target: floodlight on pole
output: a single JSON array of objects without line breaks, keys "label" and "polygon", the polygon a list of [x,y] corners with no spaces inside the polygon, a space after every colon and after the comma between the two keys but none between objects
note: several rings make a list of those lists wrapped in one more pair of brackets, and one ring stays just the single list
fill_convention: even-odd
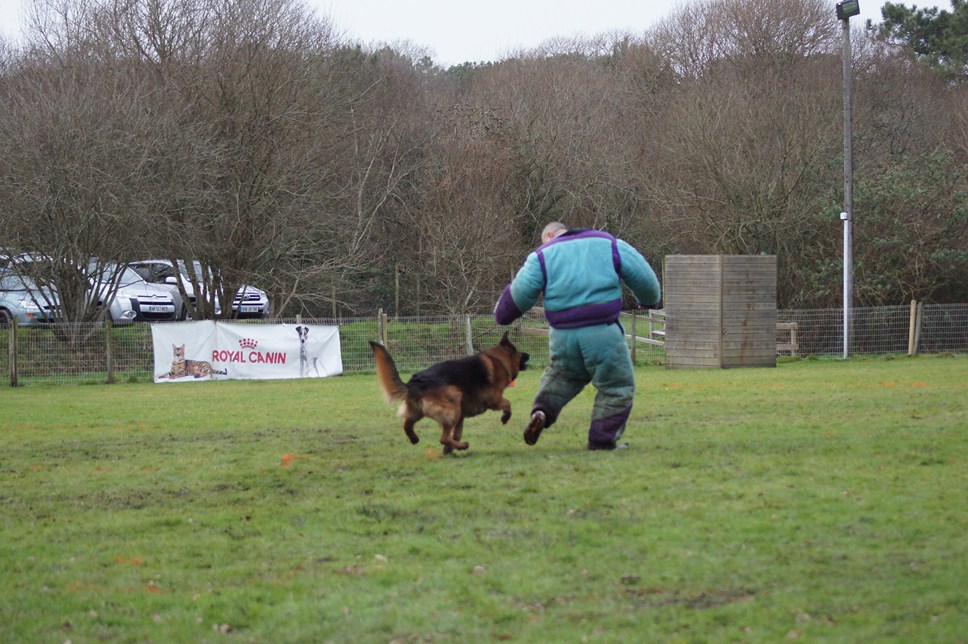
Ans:
[{"label": "floodlight on pole", "polygon": [[836,4],[837,18],[842,22],[843,40],[843,142],[844,166],[843,174],[844,190],[844,207],[840,217],[843,222],[843,235],[844,241],[843,262],[843,359],[849,357],[852,299],[852,230],[853,208],[852,173],[852,111],[851,106],[852,84],[852,69],[849,18],[860,13],[859,0],[846,0]]},{"label": "floodlight on pole", "polygon": [[836,4],[837,19],[841,20],[845,20],[860,14],[859,0],[846,0]]}]

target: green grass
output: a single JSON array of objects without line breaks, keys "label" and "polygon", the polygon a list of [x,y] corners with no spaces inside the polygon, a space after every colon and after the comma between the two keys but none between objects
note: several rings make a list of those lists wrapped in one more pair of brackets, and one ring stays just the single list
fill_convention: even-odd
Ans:
[{"label": "green grass", "polygon": [[540,372],[524,372],[509,392],[516,414],[505,428],[493,412],[467,422],[468,452],[441,458],[436,427],[425,421],[417,426],[423,442],[412,447],[370,374],[306,381],[31,387],[0,390],[0,640],[7,642],[301,642],[558,641],[631,642],[964,642],[968,626],[968,357],[909,359],[785,361],[776,369],[673,371],[652,367],[638,369],[637,403],[625,437],[631,449],[610,454],[583,450],[593,390],[578,397],[534,448],[524,445],[521,434]]}]

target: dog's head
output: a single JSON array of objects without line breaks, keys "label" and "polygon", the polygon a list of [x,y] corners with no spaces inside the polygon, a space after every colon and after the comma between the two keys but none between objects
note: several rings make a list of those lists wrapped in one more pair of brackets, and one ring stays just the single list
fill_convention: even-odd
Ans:
[{"label": "dog's head", "polygon": [[498,345],[503,348],[508,354],[509,358],[509,367],[512,373],[512,378],[516,377],[517,373],[526,369],[528,361],[530,357],[528,353],[519,351],[512,342],[508,339],[508,333],[504,332]]}]

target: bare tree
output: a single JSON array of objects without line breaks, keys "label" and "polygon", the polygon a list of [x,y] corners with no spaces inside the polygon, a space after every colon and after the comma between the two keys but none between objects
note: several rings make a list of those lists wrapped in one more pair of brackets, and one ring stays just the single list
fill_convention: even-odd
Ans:
[{"label": "bare tree", "polygon": [[871,305],[906,302],[910,299],[960,301],[967,293],[963,276],[968,267],[968,220],[963,216],[968,202],[964,130],[959,130],[965,115],[963,85],[947,83],[933,71],[913,60],[908,54],[875,40],[865,43],[857,81],[857,166],[855,186],[855,296],[860,303]]},{"label": "bare tree", "polygon": [[[157,159],[163,146],[158,134],[164,130],[150,108],[149,92],[133,70],[122,66],[107,69],[93,62],[79,51],[68,56],[59,51],[52,59],[43,54],[26,57],[6,77],[6,90],[0,97],[5,118],[0,121],[0,171],[4,177],[2,217],[7,243],[20,250],[53,258],[47,278],[56,285],[66,321],[94,320],[102,311],[96,298],[90,296],[85,273],[92,257],[101,258],[102,262],[122,261],[143,243],[138,232],[148,229],[146,206],[150,201]],[[109,300],[114,294],[108,291],[103,298]]]},{"label": "bare tree", "polygon": [[280,256],[286,255],[290,233],[319,200],[319,185],[311,162],[320,143],[316,135],[330,108],[324,88],[335,37],[328,23],[316,19],[293,0],[134,0],[104,3],[96,21],[99,38],[122,57],[136,60],[155,82],[159,107],[190,137],[174,136],[183,146],[167,159],[193,170],[167,198],[155,201],[159,224],[153,252],[182,263],[199,298],[193,315],[202,317],[233,316],[232,301],[241,284],[271,282]]},{"label": "bare tree", "polygon": [[388,225],[399,221],[406,205],[415,199],[415,176],[424,161],[430,126],[425,72],[420,59],[385,49],[369,53],[351,47],[338,50],[332,62],[332,80],[318,88],[335,101],[326,122],[319,122],[310,163],[317,176],[313,205],[287,233],[287,255],[279,257],[276,266],[280,283],[289,284],[288,300],[297,312],[357,311],[377,306],[375,294],[393,279],[394,248],[410,238],[411,231]]},{"label": "bare tree", "polygon": [[836,38],[825,7],[815,0],[792,0],[780,4],[715,0],[689,9],[702,27],[687,31],[679,18],[652,34],[652,48],[666,52],[678,63],[681,82],[668,93],[667,104],[650,138],[661,173],[657,190],[664,205],[659,226],[673,242],[670,249],[679,252],[778,254],[781,273],[779,299],[783,306],[795,297],[789,275],[796,271],[802,249],[826,206],[815,183],[838,153],[839,122],[829,116],[838,112],[837,60],[825,53],[835,51]]},{"label": "bare tree", "polygon": [[425,300],[435,310],[459,314],[491,308],[499,291],[521,259],[517,249],[519,234],[518,222],[524,211],[525,197],[523,174],[506,125],[489,112],[459,103],[452,107],[444,120],[445,125],[432,148],[433,157],[420,176],[422,198],[419,206],[411,209],[412,224],[417,230],[418,258],[422,265],[421,275]]}]

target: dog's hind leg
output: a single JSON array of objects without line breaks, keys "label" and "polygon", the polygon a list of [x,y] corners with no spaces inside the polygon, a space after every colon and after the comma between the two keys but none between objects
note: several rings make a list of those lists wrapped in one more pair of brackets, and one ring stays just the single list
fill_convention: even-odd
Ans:
[{"label": "dog's hind leg", "polygon": [[452,434],[454,440],[459,442],[462,441],[463,426],[464,422],[464,418],[462,415],[458,420],[453,429]]},{"label": "dog's hind leg", "polygon": [[413,445],[419,443],[419,438],[413,429],[416,422],[423,418],[423,413],[406,402],[401,407],[399,411],[399,415],[404,418],[404,423],[403,428],[408,438]]},{"label": "dog's hind leg", "polygon": [[416,420],[410,418],[406,418],[404,423],[403,428],[408,438],[412,444],[417,444],[419,441],[419,436],[414,432],[414,427]]},{"label": "dog's hind leg", "polygon": [[448,454],[455,450],[466,450],[470,445],[466,442],[459,440],[460,433],[462,433],[463,418],[459,418],[457,422],[451,425],[442,423],[442,432],[440,442],[444,446],[443,450],[444,454]]},{"label": "dog's hind leg", "polygon": [[444,455],[449,454],[455,449],[466,449],[469,447],[469,443],[462,441],[462,435],[464,419],[462,416],[454,427],[451,433],[453,443],[448,443],[444,444],[443,451]]}]

